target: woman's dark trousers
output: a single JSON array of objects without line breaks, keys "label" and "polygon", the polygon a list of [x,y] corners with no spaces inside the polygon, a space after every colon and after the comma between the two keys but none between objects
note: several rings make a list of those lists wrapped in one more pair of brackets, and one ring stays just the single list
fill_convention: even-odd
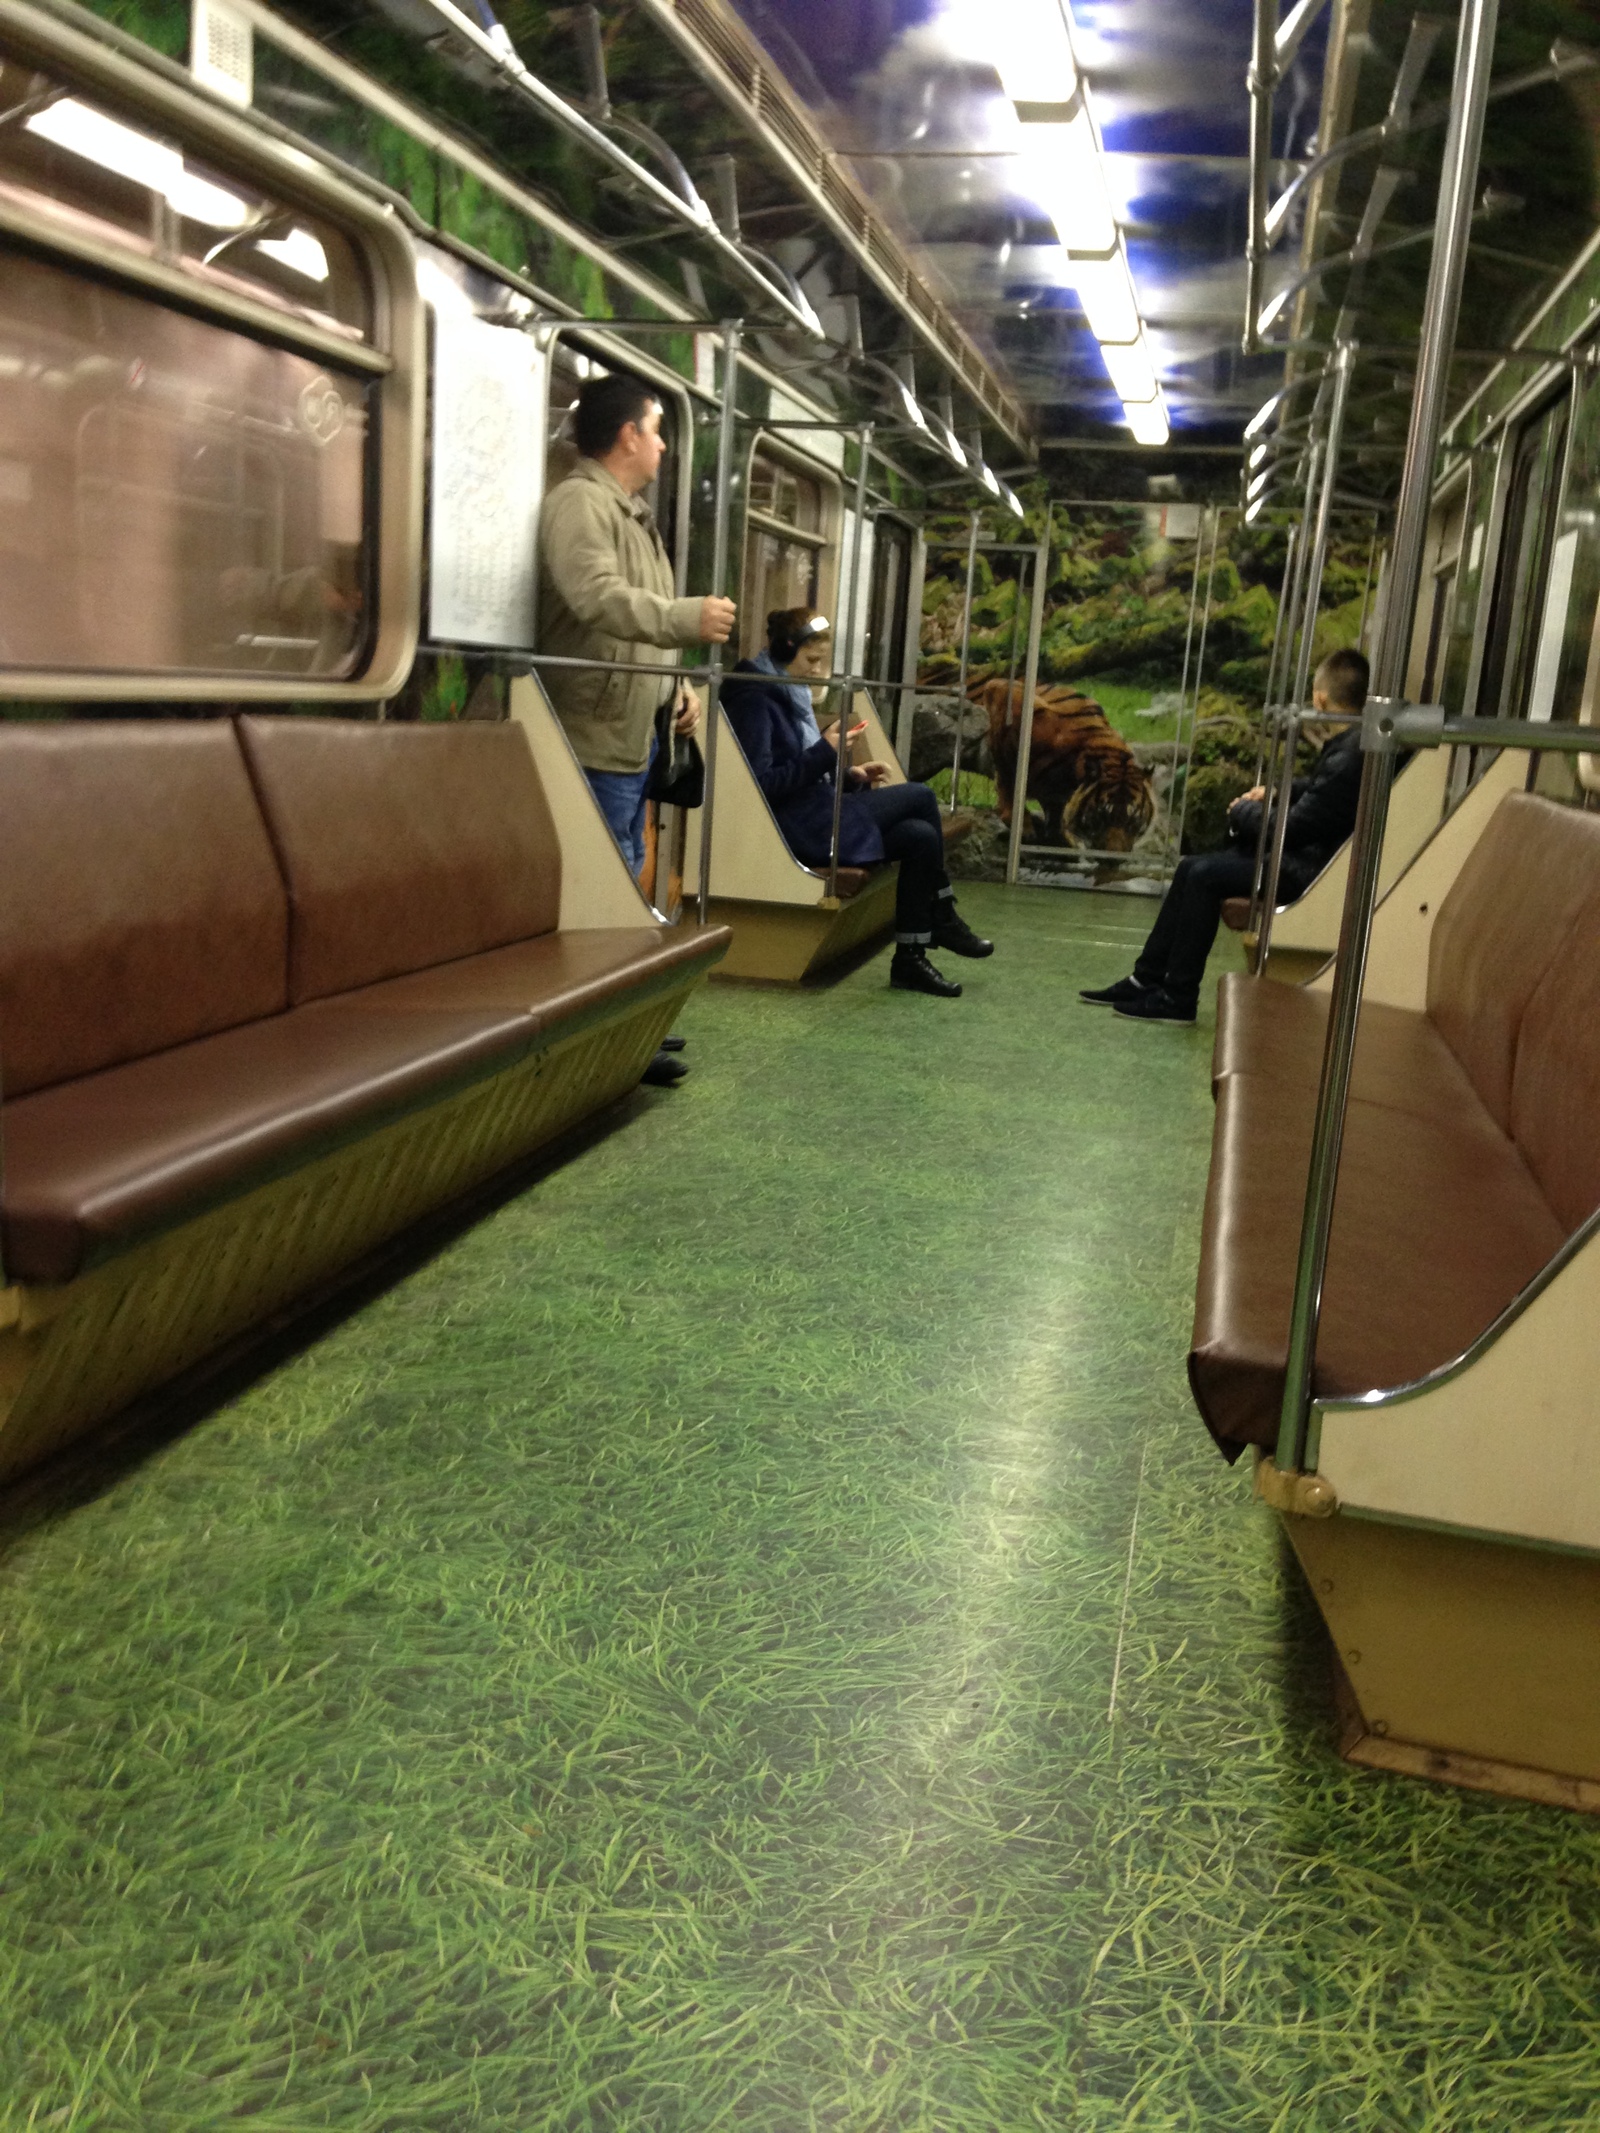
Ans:
[{"label": "woman's dark trousers", "polygon": [[937,799],[926,784],[909,782],[878,787],[854,797],[854,804],[868,811],[880,831],[888,858],[899,862],[895,923],[896,941],[928,946],[936,926],[949,916],[953,894],[946,869],[941,817]]}]

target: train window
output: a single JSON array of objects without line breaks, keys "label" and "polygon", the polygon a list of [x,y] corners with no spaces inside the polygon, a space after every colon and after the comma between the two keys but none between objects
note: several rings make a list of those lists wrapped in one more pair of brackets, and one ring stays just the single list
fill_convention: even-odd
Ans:
[{"label": "train window", "polygon": [[368,593],[362,506],[369,379],[342,377],[312,359],[43,261],[0,252],[0,369],[9,387],[0,401],[0,489],[13,507],[0,516],[0,660],[10,667],[346,676],[364,645]]},{"label": "train window", "polygon": [[1539,647],[1541,618],[1560,502],[1560,490],[1571,403],[1564,397],[1524,426],[1514,445],[1503,523],[1504,529],[1493,595],[1479,704],[1480,715],[1516,717],[1527,713]]},{"label": "train window", "polygon": [[824,525],[827,496],[820,478],[801,471],[759,447],[752,455],[749,477],[745,564],[740,612],[742,648],[748,657],[764,646],[766,616],[777,609],[819,604],[826,543]]},{"label": "train window", "polygon": [[372,300],[359,255],[346,235],[326,219],[272,198],[256,185],[222,173],[145,127],[131,122],[22,63],[0,57],[0,195],[22,209],[45,212],[55,226],[182,270],[220,292],[233,291],[355,340],[371,338]]}]

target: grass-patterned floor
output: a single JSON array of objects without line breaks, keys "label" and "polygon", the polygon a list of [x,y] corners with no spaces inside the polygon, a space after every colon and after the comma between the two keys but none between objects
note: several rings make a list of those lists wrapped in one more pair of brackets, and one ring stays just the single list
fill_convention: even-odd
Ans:
[{"label": "grass-patterned floor", "polygon": [[1347,1769],[1329,1756],[1316,1629],[1242,1476],[1223,1469],[1189,1410],[1182,1371],[1209,1126],[1208,1033],[1132,1026],[1076,1006],[1074,987],[1120,974],[1151,907],[1118,899],[972,888],[965,906],[1003,945],[956,1006],[888,994],[881,959],[825,993],[714,990],[685,1018],[696,1069],[229,1405],[52,1518],[11,1532],[0,1560],[0,2127],[94,2128],[678,2133],[1021,2133],[1022,2128],[1513,2133],[1600,2126],[1600,1825]]}]

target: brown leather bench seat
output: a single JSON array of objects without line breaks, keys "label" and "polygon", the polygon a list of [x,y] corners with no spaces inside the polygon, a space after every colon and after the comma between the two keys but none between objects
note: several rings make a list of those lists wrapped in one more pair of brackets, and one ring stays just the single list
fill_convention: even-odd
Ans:
[{"label": "brown leather bench seat", "polygon": [[[1503,802],[1439,911],[1432,936],[1425,1012],[1370,1005],[1362,1012],[1328,1264],[1314,1387],[1319,1394],[1345,1397],[1404,1384],[1451,1362],[1487,1330],[1600,1202],[1600,1145],[1589,1104],[1600,1104],[1600,819],[1520,794]],[[1241,976],[1223,980],[1214,1066],[1217,1109],[1189,1376],[1201,1412],[1226,1455],[1276,1442],[1314,1111],[1326,1032],[1327,997]]]},{"label": "brown leather bench seat", "polygon": [[0,731],[0,1058],[5,1090],[0,1240],[8,1280],[59,1285],[147,1237],[582,1032],[617,1009],[683,986],[723,951],[726,932],[652,927],[559,932],[559,843],[523,735],[512,726],[416,729],[316,718],[15,727]]}]

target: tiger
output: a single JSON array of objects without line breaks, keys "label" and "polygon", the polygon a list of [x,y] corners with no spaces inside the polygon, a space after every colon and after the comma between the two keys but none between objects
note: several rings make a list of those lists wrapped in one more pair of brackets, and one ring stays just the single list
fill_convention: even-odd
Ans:
[{"label": "tiger", "polygon": [[[1045,840],[1114,853],[1128,852],[1154,820],[1155,804],[1149,773],[1137,760],[1127,742],[1110,724],[1101,705],[1068,687],[1047,686],[1035,692],[1028,776],[1028,797],[1043,803]],[[985,709],[1000,819],[1009,826],[1013,816],[1023,686],[994,678],[971,690],[972,700]]]}]

